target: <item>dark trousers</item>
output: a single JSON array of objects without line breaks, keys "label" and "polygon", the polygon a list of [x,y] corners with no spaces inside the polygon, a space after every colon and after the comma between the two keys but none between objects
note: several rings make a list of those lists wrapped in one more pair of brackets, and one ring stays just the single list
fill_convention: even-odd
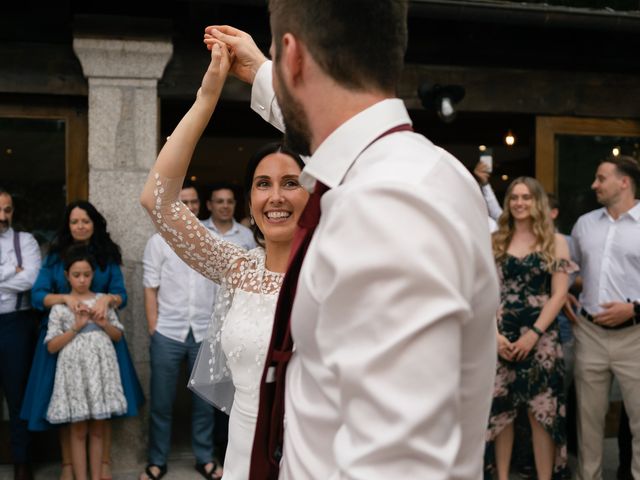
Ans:
[{"label": "dark trousers", "polygon": [[623,404],[621,408],[618,435],[619,457],[619,464],[620,468],[629,471],[631,470],[632,456],[632,436],[629,424],[629,419]]},{"label": "dark trousers", "polygon": [[31,311],[19,311],[0,315],[0,381],[8,406],[10,421],[10,437],[11,450],[14,463],[27,463],[29,459],[29,434],[27,430],[27,422],[18,418],[29,373],[35,340],[35,321]]}]

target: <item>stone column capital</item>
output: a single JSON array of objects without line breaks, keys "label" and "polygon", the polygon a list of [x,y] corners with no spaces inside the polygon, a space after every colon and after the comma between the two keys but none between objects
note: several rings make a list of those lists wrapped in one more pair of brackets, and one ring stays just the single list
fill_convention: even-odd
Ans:
[{"label": "stone column capital", "polygon": [[73,49],[81,64],[85,78],[116,78],[139,79],[160,79],[173,53],[173,48],[171,40],[138,40],[89,38],[77,37],[73,39]]}]

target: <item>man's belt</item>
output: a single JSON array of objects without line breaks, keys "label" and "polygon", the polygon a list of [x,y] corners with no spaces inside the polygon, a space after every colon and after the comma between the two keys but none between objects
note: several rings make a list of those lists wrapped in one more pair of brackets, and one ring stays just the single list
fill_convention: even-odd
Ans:
[{"label": "man's belt", "polygon": [[613,326],[602,325],[595,322],[594,317],[590,314],[583,308],[580,311],[580,315],[596,325],[601,328],[611,330],[617,330],[640,324],[638,317],[634,317],[620,324]]}]

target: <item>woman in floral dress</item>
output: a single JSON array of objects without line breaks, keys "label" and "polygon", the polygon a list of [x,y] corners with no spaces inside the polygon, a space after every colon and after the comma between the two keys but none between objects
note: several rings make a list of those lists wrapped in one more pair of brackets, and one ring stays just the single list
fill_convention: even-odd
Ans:
[{"label": "woman in floral dress", "polygon": [[542,186],[532,177],[520,177],[513,181],[506,192],[504,210],[498,222],[499,228],[493,235],[493,248],[501,284],[501,304],[498,314],[498,357],[494,396],[487,434],[487,452],[485,456],[487,471],[493,468],[495,449],[495,466],[499,480],[507,480],[514,441],[514,421],[519,413],[527,414],[531,425],[533,446],[538,480],[560,478],[566,474],[566,413],[563,389],[564,367],[556,317],[564,303],[569,284],[568,273],[574,268],[569,259],[569,249],[564,236],[555,233],[549,215],[548,201]]}]

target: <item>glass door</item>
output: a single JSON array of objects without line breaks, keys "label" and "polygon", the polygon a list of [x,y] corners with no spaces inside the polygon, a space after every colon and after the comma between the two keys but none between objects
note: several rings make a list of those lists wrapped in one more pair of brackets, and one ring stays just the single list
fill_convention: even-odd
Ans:
[{"label": "glass door", "polygon": [[73,109],[57,107],[53,108],[17,108],[0,105],[0,185],[12,194],[15,208],[14,223],[16,229],[31,232],[43,247],[48,243],[57,229],[65,206],[68,201],[88,197],[87,133],[86,115]]}]

